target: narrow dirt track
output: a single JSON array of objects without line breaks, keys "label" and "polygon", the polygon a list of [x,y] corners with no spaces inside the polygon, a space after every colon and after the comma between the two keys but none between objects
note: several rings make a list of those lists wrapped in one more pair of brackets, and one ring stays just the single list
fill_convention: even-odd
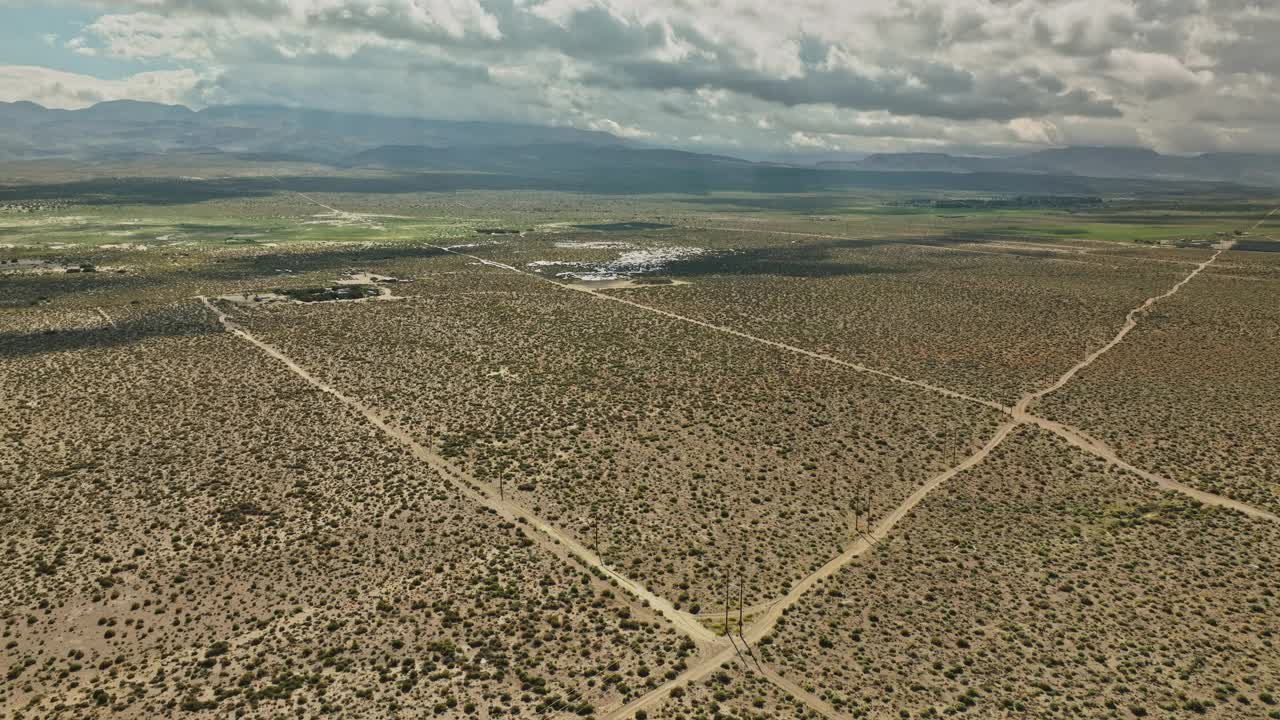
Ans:
[{"label": "narrow dirt track", "polygon": [[984,399],[922,381],[908,378],[867,366],[837,358],[833,356],[756,336],[731,328],[710,323],[632,301],[618,296],[601,293],[595,290],[576,288],[568,288],[576,291],[583,292],[602,299],[626,305],[702,327],[748,340],[787,352],[798,354],[829,363],[841,366],[863,373],[887,379],[893,382],[917,387],[952,398],[982,405],[1001,412],[1007,411],[1005,407],[993,401]]},{"label": "narrow dirt track", "polygon": [[[819,583],[830,577],[883,540],[898,523],[933,491],[954,476],[982,462],[1020,423],[1010,420],[1001,425],[987,442],[977,451],[953,467],[929,479],[900,505],[887,515],[865,536],[852,543],[846,550],[800,581],[784,596],[772,604],[766,612],[754,620],[744,634],[748,643],[755,644],[772,631],[783,614]],[[684,672],[645,695],[603,716],[604,720],[619,720],[633,716],[638,710],[646,710],[664,702],[674,688],[700,681],[738,655],[733,647],[728,648],[688,667]]]},{"label": "narrow dirt track", "polygon": [[[891,513],[880,520],[868,538],[859,539],[838,556],[799,582],[764,614],[755,620],[745,635],[748,642],[755,643],[772,631],[780,617],[821,581],[830,577],[886,537],[891,529],[934,490],[956,475],[979,464],[1020,425],[1031,424],[1053,432],[1073,446],[1099,457],[1167,489],[1183,493],[1204,503],[1239,510],[1249,516],[1265,520],[1280,521],[1276,516],[1243,503],[1192,488],[1134,467],[1120,459],[1106,445],[1082,432],[1029,413],[1028,407],[1037,400],[1067,384],[1078,373],[1121,342],[1136,325],[1138,318],[1156,303],[1175,294],[1232,246],[1228,243],[1163,294],[1148,299],[1128,313],[1124,325],[1112,340],[1069,369],[1051,385],[1023,396],[1012,409],[996,406],[1012,415],[1012,419],[1001,425],[983,447],[960,463],[927,481]],[[662,703],[676,687],[700,681],[737,654],[730,648],[692,666],[672,680],[605,716],[606,720],[621,720]],[[691,319],[618,298],[611,298],[623,303],[787,349],[791,347]],[[797,698],[827,717],[835,717],[833,708],[806,692]],[[943,391],[950,397],[969,398],[953,391]],[[797,349],[803,354],[824,359],[828,357]],[[907,381],[911,384],[932,388],[936,386]],[[1280,210],[1276,208],[1266,218]]]},{"label": "narrow dirt track", "polygon": [[338,215],[345,215],[346,213],[333,207],[319,201],[304,193],[297,191],[288,189],[286,184],[281,178],[274,174],[270,174],[270,177],[283,187],[286,191],[297,195],[311,203],[326,209]]},{"label": "narrow dirt track", "polygon": [[281,362],[290,370],[312,386],[330,395],[357,412],[382,432],[408,448],[415,457],[435,470],[472,500],[493,510],[509,522],[522,521],[541,533],[529,533],[530,538],[557,555],[563,557],[562,548],[615,582],[623,589],[649,605],[660,616],[664,617],[679,631],[701,645],[715,643],[716,636],[692,616],[675,609],[671,603],[639,583],[611,569],[596,555],[568,534],[551,525],[518,504],[498,498],[492,489],[459,471],[443,457],[414,440],[409,434],[387,423],[377,411],[318,379],[283,352],[240,327],[205,297],[197,297],[230,333],[253,345],[269,356]]},{"label": "narrow dirt track", "polygon": [[760,337],[732,328],[707,322],[588,288],[576,287],[507,265],[445,247],[431,246],[444,252],[469,258],[485,265],[525,275],[570,291],[582,293],[604,301],[618,303],[683,322],[768,346],[775,349],[808,357],[886,379],[893,382],[917,387],[952,398],[978,404],[1007,414],[1008,408],[993,401],[977,397],[922,381],[909,378],[789,344]]},{"label": "narrow dirt track", "polygon": [[766,663],[760,666],[752,666],[754,670],[760,673],[763,677],[776,686],[784,690],[794,698],[802,702],[811,709],[830,720],[845,720],[848,716],[840,712],[831,704],[807,690],[798,683],[782,675],[774,668]]},{"label": "narrow dirt track", "polygon": [[472,259],[485,265],[529,276],[573,292],[580,292],[602,300],[618,303],[778,349],[927,390],[946,397],[978,404],[1010,416],[1017,422],[1037,425],[1058,435],[1072,445],[1109,462],[1128,469],[1168,490],[1182,493],[1207,504],[1238,510],[1254,518],[1280,522],[1275,515],[1242,502],[1208,492],[1197,490],[1181,483],[1135,467],[1121,460],[1113,450],[1101,442],[1085,436],[1083,432],[1029,412],[1028,407],[1037,400],[1069,383],[1076,375],[1122,341],[1137,324],[1138,318],[1157,302],[1173,295],[1215,261],[1227,248],[1219,249],[1212,257],[1201,263],[1165,293],[1148,299],[1128,313],[1121,329],[1109,342],[1072,367],[1046,388],[1026,394],[1012,407],[926,382],[912,379],[788,344],[763,338],[731,328],[714,324],[598,291],[571,286],[512,266],[443,247],[432,246],[439,250]]},{"label": "narrow dirt track", "polygon": [[887,537],[892,529],[931,493],[948,480],[980,463],[998,447],[1020,423],[1013,421],[1008,421],[1000,425],[984,445],[975,452],[954,466],[930,478],[890,513],[883,517],[865,537],[858,540],[842,553],[800,581],[782,598],[771,606],[769,610],[756,620],[752,627],[745,633],[749,641],[756,642],[770,632],[783,613],[795,604],[818,583],[832,576],[850,562]]},{"label": "narrow dirt track", "polygon": [[1233,242],[1228,242],[1210,257],[1198,265],[1187,275],[1163,294],[1146,299],[1140,306],[1130,310],[1120,331],[1107,343],[1091,353],[1064,373],[1052,384],[1040,390],[1025,395],[1014,407],[1014,418],[1022,416],[1024,422],[1031,421],[1027,412],[1031,404],[1066,385],[1081,371],[1093,364],[1096,360],[1119,344],[1138,325],[1138,318],[1158,302],[1174,295],[1215,261],[1224,252],[1232,247]]},{"label": "narrow dirt track", "polygon": [[1250,233],[1254,231],[1277,213],[1280,212],[1280,206],[1274,208],[1260,219],[1253,225],[1249,229]]},{"label": "narrow dirt track", "polygon": [[96,307],[95,310],[113,329],[118,327],[116,323],[110,315],[101,307]]},{"label": "narrow dirt track", "polygon": [[[1200,490],[1176,481],[1136,467],[1121,459],[1113,449],[1101,441],[1076,428],[1030,413],[1029,409],[1032,404],[1066,385],[1084,370],[1122,342],[1138,324],[1139,319],[1157,303],[1174,295],[1217,260],[1224,253],[1233,247],[1235,241],[1227,241],[1212,256],[1195,267],[1190,273],[1164,293],[1150,298],[1129,312],[1121,329],[1109,342],[1091,353],[1064,373],[1052,384],[1042,389],[1026,395],[1015,405],[1012,412],[1014,419],[1021,423],[1033,424],[1057,435],[1069,444],[1137,475],[1165,489],[1186,495],[1204,504],[1236,510],[1252,518],[1280,523],[1280,518],[1274,514],[1234,499]],[[1255,228],[1280,209],[1276,208],[1256,224]]]},{"label": "narrow dirt track", "polygon": [[1035,425],[1055,434],[1072,446],[1141,477],[1167,490],[1183,494],[1203,504],[1237,511],[1255,519],[1280,523],[1280,516],[1234,499],[1194,488],[1179,482],[1139,468],[1128,463],[1118,456],[1116,452],[1103,442],[1074,427],[1034,415],[1024,415],[1022,422]]},{"label": "narrow dirt track", "polygon": [[[1178,491],[1205,503],[1235,509],[1255,518],[1280,521],[1275,515],[1230,499],[1197,490],[1124,463],[1109,447],[1079,430],[1029,413],[1030,406],[1037,400],[1065,386],[1080,372],[1125,339],[1143,313],[1156,303],[1175,294],[1233,245],[1228,242],[1165,293],[1151,298],[1129,312],[1120,331],[1109,342],[1066,371],[1051,385],[1023,396],[1013,408],[956,391],[721,326],[589,289],[577,288],[508,265],[444,247],[430,246],[441,251],[469,258],[485,265],[526,275],[572,291],[579,292],[776,348],[927,390],[951,398],[979,404],[1011,416],[982,447],[956,465],[930,478],[890,514],[883,517],[873,530],[798,583],[752,622],[744,637],[752,645],[771,632],[782,615],[814,587],[881,542],[896,524],[937,488],[956,475],[979,464],[1019,426],[1027,423],[1049,430],[1076,447],[1134,473],[1169,490]],[[670,604],[646,591],[634,594],[648,601],[678,627],[682,622],[694,626],[685,632],[699,642],[704,658],[691,664],[684,672],[635,700],[602,715],[605,720],[622,720],[664,702],[675,688],[697,682],[740,655],[736,647],[708,632],[694,617],[674,610]],[[309,381],[364,413],[374,424],[411,447],[438,458],[403,434],[395,432],[364,407],[315,380],[277,351],[239,329],[241,336],[283,361]],[[840,717],[830,705],[786,680],[766,671],[763,676],[829,719]],[[603,567],[594,555],[577,545],[573,553],[622,582],[630,582]],[[560,534],[517,506],[506,510],[538,523],[553,540]],[[497,509],[494,498],[471,491],[467,481],[446,475],[483,503]],[[850,239],[844,237],[806,233],[778,232],[774,234]],[[1278,206],[1254,224],[1252,230],[1280,211]],[[229,321],[205,299],[201,298],[230,328]],[[756,229],[739,229],[748,232],[773,232]]]}]

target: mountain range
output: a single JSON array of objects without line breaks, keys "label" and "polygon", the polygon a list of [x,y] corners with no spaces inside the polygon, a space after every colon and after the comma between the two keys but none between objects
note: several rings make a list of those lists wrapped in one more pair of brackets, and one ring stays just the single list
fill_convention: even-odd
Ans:
[{"label": "mountain range", "polygon": [[874,154],[857,161],[821,162],[818,168],[886,172],[1008,173],[1051,175],[1069,175],[1100,178],[1134,178],[1173,180],[1222,181],[1265,186],[1280,186],[1280,155],[1253,153],[1208,153],[1190,156],[1164,155],[1150,149],[1126,147],[1085,147],[1049,149],[1010,157],[983,157],[928,153],[898,153]]},{"label": "mountain range", "polygon": [[804,169],[821,177],[860,175],[865,180],[873,176],[892,186],[908,184],[891,177],[895,173],[920,174],[959,187],[985,188],[992,182],[959,176],[994,177],[1040,175],[1031,185],[1045,186],[1049,177],[1225,182],[1266,187],[1280,186],[1280,154],[1210,153],[1192,156],[1171,156],[1140,148],[1096,147],[1057,148],[1008,157],[986,157],[932,153],[894,153],[870,155],[860,159],[811,163],[754,163],[732,157],[652,147],[597,131],[507,123],[443,121],[262,106],[216,106],[197,111],[181,106],[114,100],[79,110],[48,109],[30,102],[0,103],[0,162],[57,158],[87,161],[114,161],[192,153],[317,162],[341,168],[375,168],[397,171],[438,171],[500,173],[532,177],[638,172],[727,177],[735,174],[798,177],[793,171]]},{"label": "mountain range", "polygon": [[565,128],[485,122],[456,122],[257,106],[215,106],[197,112],[185,107],[133,101],[111,101],[78,110],[47,109],[30,102],[0,103],[0,160],[31,159],[58,157],[88,160],[115,159],[140,155],[180,152],[217,152],[276,156],[328,163],[341,163],[359,152],[383,146],[406,145],[459,148],[494,144],[497,138],[505,145],[574,144],[589,146],[619,145],[624,141],[607,133]]}]

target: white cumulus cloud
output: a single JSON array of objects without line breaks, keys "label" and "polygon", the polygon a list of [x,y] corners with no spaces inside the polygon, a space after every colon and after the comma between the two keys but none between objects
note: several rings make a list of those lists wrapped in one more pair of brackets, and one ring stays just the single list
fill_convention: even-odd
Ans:
[{"label": "white cumulus cloud", "polygon": [[[974,145],[1039,146],[1087,139],[1104,145],[1143,141],[1161,149],[1280,149],[1280,5],[1249,0],[799,0],[782,5],[766,0],[442,0],[98,0],[96,17],[79,30],[53,27],[67,51],[143,64],[183,65],[190,75],[156,75],[154,85],[179,87],[199,76],[199,97],[224,102],[265,102],[335,109],[611,128],[631,137],[695,144],[713,135],[748,148],[902,149]],[[32,85],[29,97],[118,96],[123,81],[152,97],[181,97],[140,80],[100,82],[78,79],[51,93],[48,81]]]},{"label": "white cumulus cloud", "polygon": [[50,108],[75,109],[87,107],[99,102],[126,99],[172,104],[199,104],[193,93],[200,80],[200,75],[191,69],[143,72],[118,80],[104,80],[90,76],[53,70],[40,66],[0,66],[0,101],[29,100]]}]

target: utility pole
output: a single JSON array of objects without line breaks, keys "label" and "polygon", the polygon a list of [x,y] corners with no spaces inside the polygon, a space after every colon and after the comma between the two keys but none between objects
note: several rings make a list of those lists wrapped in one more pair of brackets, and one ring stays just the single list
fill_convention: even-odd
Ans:
[{"label": "utility pole", "polygon": [[724,624],[725,634],[731,636],[729,621],[729,609],[730,599],[729,590],[730,586],[728,580],[728,575],[726,572],[724,579],[724,594],[725,599],[724,606]]},{"label": "utility pole", "polygon": [[854,514],[854,530],[855,536],[861,532],[860,523],[860,516],[859,497],[861,490],[861,483],[859,479],[854,485],[852,496],[851,506]]},{"label": "utility pole", "polygon": [[[744,572],[744,558],[748,551],[747,538],[747,529],[745,524],[741,526],[741,547],[738,562],[739,598],[739,635],[742,636],[743,622],[743,605],[745,594],[745,584],[743,576]],[[745,522],[745,514],[740,512],[740,521]],[[743,641],[745,645],[745,637]]]},{"label": "utility pole", "polygon": [[872,491],[870,485],[867,488],[865,499],[864,510],[866,517],[866,531],[869,535],[871,531],[872,505]]},{"label": "utility pole", "polygon": [[743,607],[744,603],[744,589],[740,581],[739,588],[740,592],[739,601],[739,609],[738,628],[739,636],[743,638],[743,630],[744,624],[743,615],[744,611]]},{"label": "utility pole", "polygon": [[[596,503],[592,503],[591,509],[593,540],[593,551],[599,558],[598,531],[598,507]],[[603,565],[603,558],[600,559]]]}]

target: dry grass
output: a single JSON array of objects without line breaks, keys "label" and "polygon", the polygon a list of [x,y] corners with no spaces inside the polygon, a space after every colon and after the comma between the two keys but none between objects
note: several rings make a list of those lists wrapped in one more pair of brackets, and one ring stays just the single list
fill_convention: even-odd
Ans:
[{"label": "dry grass", "polygon": [[1024,427],[983,464],[959,476],[920,506],[893,537],[790,611],[763,652],[787,674],[855,717],[934,717],[962,711],[980,717],[1174,717],[1204,715],[1223,718],[1262,717],[1273,710],[1280,687],[1275,635],[1280,609],[1276,548],[1280,546],[1280,530],[1227,511],[1208,509],[1149,489],[1139,480],[1074,453],[1049,435]]},{"label": "dry grass", "polygon": [[[1081,375],[1074,384],[1043,401],[1045,415],[1079,426],[1102,438],[1136,466],[1158,469],[1195,487],[1238,499],[1275,512],[1280,511],[1280,386],[1280,312],[1267,289],[1275,280],[1256,282],[1229,270],[1220,270],[1193,283],[1142,321],[1126,342]],[[1263,269],[1270,254],[1232,252],[1223,257],[1230,263]]]},{"label": "dry grass", "polygon": [[423,278],[401,291],[416,298],[389,306],[273,306],[243,311],[238,320],[332,384],[387,412],[395,422],[445,453],[482,482],[491,484],[598,550],[609,563],[695,614],[720,607],[726,573],[735,586],[743,578],[749,605],[784,594],[793,582],[834,554],[851,538],[854,497],[871,493],[873,519],[889,509],[953,458],[969,452],[996,421],[996,414],[903,386],[586,296],[499,269],[469,266],[457,276]]},{"label": "dry grass", "polygon": [[799,702],[755,672],[746,670],[736,662],[726,666],[706,679],[674,697],[661,707],[646,714],[653,720],[707,720],[718,717],[724,720],[816,720],[822,716]]},{"label": "dry grass", "polygon": [[[508,497],[599,553],[608,566],[704,620],[745,598],[747,622],[932,477],[972,453],[1003,417],[994,410],[782,348],[544,282],[558,271],[538,260],[609,266],[623,252],[699,248],[648,274],[681,283],[607,290],[608,294],[1011,405],[1114,336],[1128,310],[1180,280],[1207,250],[1145,247],[1033,232],[1067,217],[999,216],[1013,230],[981,235],[997,218],[845,213],[821,197],[824,216],[743,211],[768,198],[711,198],[706,209],[669,199],[576,197],[551,192],[313,196],[348,213],[390,215],[396,238],[366,226],[299,231],[320,209],[296,194],[226,199],[154,212],[157,221],[207,233],[297,232],[297,245],[162,243],[148,248],[35,246],[4,249],[3,257],[124,269],[73,274],[0,268],[0,524],[9,561],[0,572],[0,706],[11,717],[560,717],[608,713],[709,657],[719,663],[728,644],[694,643],[548,539],[485,508],[350,408],[229,332],[193,297],[329,286],[357,271],[395,277],[396,303],[217,303],[239,323],[317,376],[448,458],[467,482]],[[788,679],[779,686],[732,660],[646,713],[674,720],[815,716],[784,688],[798,685],[853,717],[1238,717],[1279,716],[1280,672],[1275,646],[1278,530],[1270,524],[1187,503],[1024,426],[978,466],[944,483],[866,555],[801,599],[757,651]],[[1266,290],[1280,275],[1276,253],[1232,252],[1150,313],[1116,349],[1032,408],[1103,438],[1136,467],[1276,510],[1277,321]],[[93,227],[114,228],[134,211],[58,205],[42,214],[96,213]],[[571,225],[632,220],[671,224],[670,229],[583,233]],[[433,248],[453,243],[525,274]],[[526,229],[525,235],[477,235],[472,226]]]},{"label": "dry grass", "polygon": [[[779,274],[713,275],[685,286],[625,291],[630,298],[682,314],[949,387],[1008,404],[1027,391],[1045,385],[1088,350],[1113,334],[1124,313],[1147,297],[1160,292],[1186,272],[1185,266],[1131,262],[1115,268],[1098,259],[1067,265],[1039,259],[1006,255],[972,254],[894,244],[843,247],[837,240],[803,240],[805,251],[795,262],[791,275],[784,260]],[[785,236],[765,237],[775,246],[794,242]]]},{"label": "dry grass", "polygon": [[121,337],[122,345],[8,358],[3,366],[5,443],[0,453],[6,556],[2,592],[5,681],[0,686],[0,701],[14,717],[103,716],[155,717],[188,710],[219,717],[237,713],[271,718],[291,707],[338,714],[396,713],[399,708],[462,714],[472,703],[489,717],[616,701],[640,691],[677,665],[691,648],[646,611],[628,604],[618,591],[533,546],[528,533],[475,506],[340,404],[306,385],[224,332],[195,303],[116,318],[131,333],[144,323],[152,337]]}]

